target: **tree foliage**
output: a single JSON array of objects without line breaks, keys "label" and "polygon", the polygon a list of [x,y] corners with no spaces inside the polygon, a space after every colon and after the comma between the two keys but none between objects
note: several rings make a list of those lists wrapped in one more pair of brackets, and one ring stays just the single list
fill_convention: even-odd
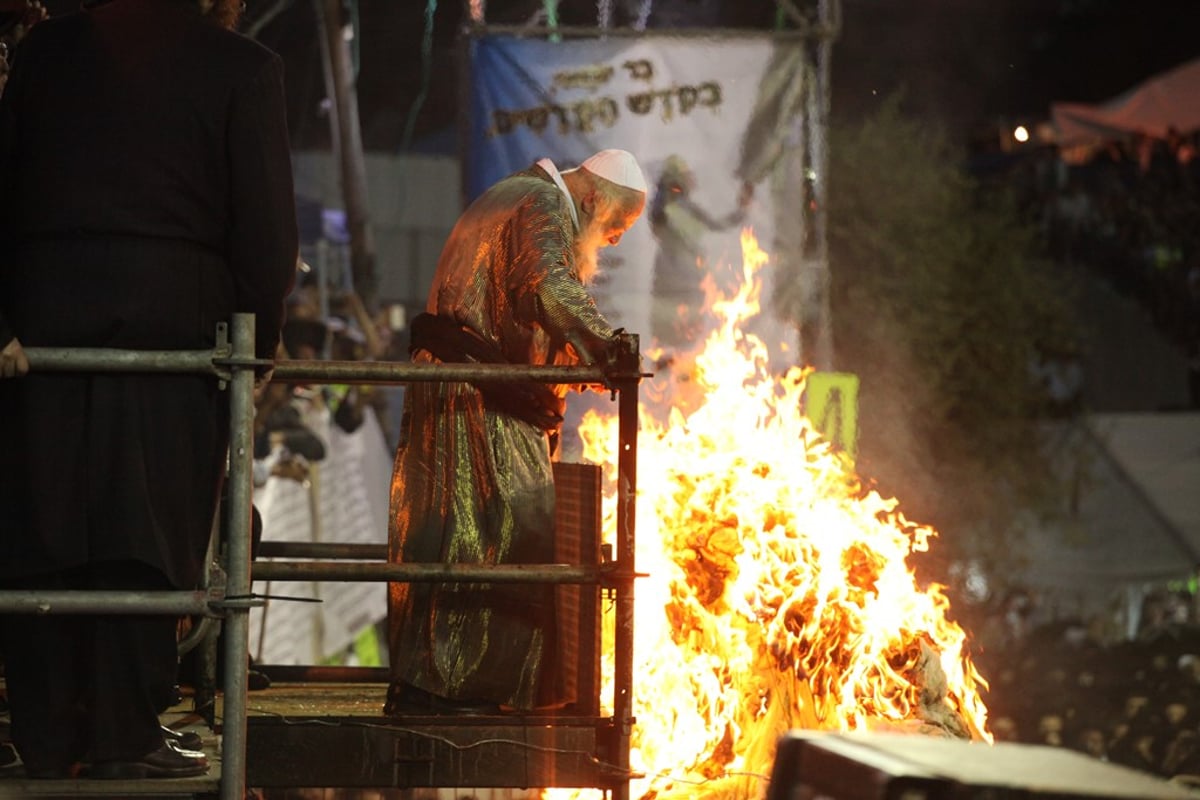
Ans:
[{"label": "tree foliage", "polygon": [[1004,196],[984,191],[961,170],[962,159],[939,133],[901,113],[899,98],[893,98],[874,115],[853,125],[836,125],[832,133],[828,207],[832,314],[837,367],[860,375],[860,472],[899,498],[909,517],[932,523],[942,534],[936,550],[946,560],[978,559],[1002,572],[1019,551],[1020,520],[1050,506],[1058,490],[1048,459],[1038,444],[1038,422],[1045,398],[1031,371],[1046,344],[1074,337],[1070,284],[1038,253],[1037,238]]}]

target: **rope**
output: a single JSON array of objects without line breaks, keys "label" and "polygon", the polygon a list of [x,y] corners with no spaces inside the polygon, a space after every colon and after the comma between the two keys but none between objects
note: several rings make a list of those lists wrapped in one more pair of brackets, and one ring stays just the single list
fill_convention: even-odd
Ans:
[{"label": "rope", "polygon": [[409,112],[405,127],[402,145],[402,150],[406,151],[410,148],[417,116],[428,94],[432,67],[433,35],[434,19],[437,7],[437,0],[428,0],[425,11],[424,26],[421,49],[421,88]]}]

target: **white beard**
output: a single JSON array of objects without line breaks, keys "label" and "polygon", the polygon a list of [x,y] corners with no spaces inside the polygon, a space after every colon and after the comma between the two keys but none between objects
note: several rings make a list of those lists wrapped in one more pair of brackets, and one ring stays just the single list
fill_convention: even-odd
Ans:
[{"label": "white beard", "polygon": [[576,241],[574,250],[576,274],[584,285],[590,285],[598,270],[598,255],[602,245],[602,241],[599,236],[589,235],[585,232]]},{"label": "white beard", "polygon": [[575,262],[577,274],[581,282],[585,285],[589,285],[592,281],[598,269],[598,251],[593,248],[576,247]]}]

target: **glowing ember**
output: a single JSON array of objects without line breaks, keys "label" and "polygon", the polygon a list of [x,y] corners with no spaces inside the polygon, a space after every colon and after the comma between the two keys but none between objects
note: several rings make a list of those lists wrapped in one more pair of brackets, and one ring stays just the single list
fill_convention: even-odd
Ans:
[{"label": "glowing ember", "polygon": [[[748,230],[742,237],[744,261],[741,286],[733,297],[719,297],[710,285],[717,326],[697,356],[687,382],[670,387],[673,406],[657,413],[652,399],[644,405],[639,440],[637,569],[651,576],[637,581],[633,768],[647,776],[633,784],[633,797],[757,797],[764,791],[777,736],[791,728],[846,730],[886,728],[987,740],[986,712],[976,688],[984,683],[963,652],[964,632],[946,618],[948,603],[939,587],[919,588],[905,560],[911,552],[925,549],[934,530],[905,520],[894,501],[864,488],[847,460],[826,444],[800,409],[807,371],[794,368],[780,380],[769,373],[765,343],[743,332],[741,323],[758,313],[759,273],[767,259]],[[581,427],[586,458],[615,471],[616,420],[589,413]],[[614,503],[608,497],[606,526],[612,539]],[[549,791],[547,797],[589,796],[589,792]]]}]

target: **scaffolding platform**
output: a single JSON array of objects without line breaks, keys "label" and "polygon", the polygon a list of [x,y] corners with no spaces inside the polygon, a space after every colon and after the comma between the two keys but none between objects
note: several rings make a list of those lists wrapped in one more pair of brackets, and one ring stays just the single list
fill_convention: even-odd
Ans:
[{"label": "scaffolding platform", "polygon": [[[617,789],[627,777],[611,766],[614,748],[620,746],[610,717],[581,716],[568,711],[544,714],[382,716],[387,683],[274,682],[270,688],[250,692],[247,704],[246,785],[250,789],[326,788],[397,789],[489,786],[494,788],[581,787]],[[77,797],[198,798],[217,795],[221,778],[221,740],[203,718],[181,706],[165,714],[162,722],[177,730],[199,733],[210,763],[210,774],[196,778],[130,781],[92,780],[83,777],[61,780],[29,780],[19,764],[0,769],[0,799]],[[218,697],[216,718],[220,721],[224,706]]]},{"label": "scaffolding platform", "polygon": [[387,684],[315,684],[285,683],[252,693],[248,702],[247,785],[254,788],[311,787],[370,788],[485,787],[499,788],[558,787],[616,788],[627,776],[609,766],[612,749],[617,745],[611,718],[579,716],[570,713],[477,715],[460,714],[387,717],[381,715]]}]

